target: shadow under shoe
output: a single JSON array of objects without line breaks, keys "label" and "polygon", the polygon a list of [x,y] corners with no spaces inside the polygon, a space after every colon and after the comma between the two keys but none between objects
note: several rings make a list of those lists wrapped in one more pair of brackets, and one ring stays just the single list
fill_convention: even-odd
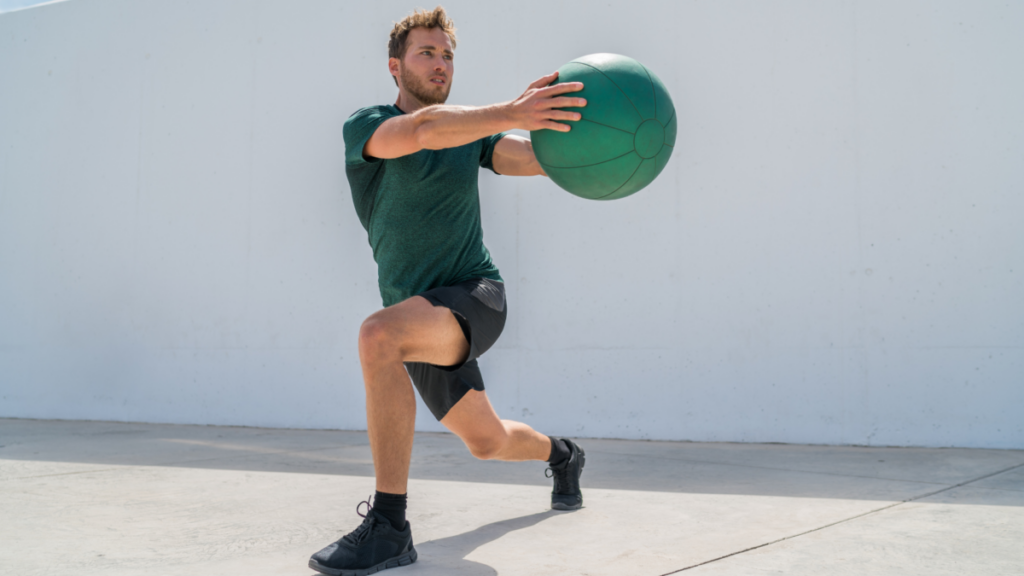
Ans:
[{"label": "shadow under shoe", "polygon": [[[562,439],[570,449],[570,457],[560,465],[548,467],[545,471],[545,477],[554,478],[554,486],[551,497],[551,508],[557,510],[575,510],[582,507],[583,499],[579,484],[579,480],[585,463],[585,453],[580,447],[570,440]],[[551,475],[546,474],[551,471]]]},{"label": "shadow under shoe", "polygon": [[385,569],[409,565],[416,561],[417,553],[413,546],[410,523],[407,521],[402,531],[395,530],[384,516],[374,511],[368,501],[364,501],[368,508],[367,515],[356,512],[365,519],[355,530],[311,556],[309,563],[309,568],[330,576],[367,576]]}]

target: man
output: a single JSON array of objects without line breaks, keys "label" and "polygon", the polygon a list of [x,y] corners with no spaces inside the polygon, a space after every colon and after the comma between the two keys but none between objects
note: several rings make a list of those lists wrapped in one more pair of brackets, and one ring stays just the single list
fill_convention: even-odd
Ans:
[{"label": "man", "polygon": [[417,11],[396,24],[390,35],[388,66],[399,90],[396,104],[363,108],[350,117],[344,127],[347,175],[360,221],[367,231],[378,268],[380,290],[385,308],[366,318],[359,333],[359,351],[366,393],[368,432],[375,467],[376,493],[362,524],[351,533],[313,555],[309,567],[330,575],[362,575],[414,562],[417,557],[405,513],[416,404],[410,379],[437,420],[462,439],[475,458],[512,461],[547,460],[554,480],[551,507],[570,511],[582,507],[579,479],[586,457],[573,441],[548,437],[522,423],[499,419],[487,397],[476,359],[495,343],[503,328],[507,314],[503,281],[483,243],[477,182],[480,166],[504,175],[545,175],[527,139],[504,133],[510,129],[567,131],[580,114],[567,108],[585,106],[583,99],[569,94],[583,88],[579,82],[549,86],[558,73],[540,78],[514,101],[482,107],[445,106],[454,73],[455,28],[442,7],[429,11]]}]

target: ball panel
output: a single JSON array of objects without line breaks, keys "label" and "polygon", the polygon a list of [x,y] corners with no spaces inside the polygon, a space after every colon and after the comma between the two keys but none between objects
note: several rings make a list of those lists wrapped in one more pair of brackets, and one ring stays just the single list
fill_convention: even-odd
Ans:
[{"label": "ball panel", "polygon": [[634,148],[634,135],[629,133],[584,120],[569,123],[571,130],[565,133],[552,130],[539,130],[537,135],[531,134],[535,154],[540,162],[545,166],[569,168],[587,166],[607,161],[631,152]]},{"label": "ball panel", "polygon": [[660,170],[658,170],[656,159],[649,159],[642,162],[630,178],[621,186],[609,194],[593,199],[602,200],[610,200],[619,199],[631,195],[645,187],[654,180]]},{"label": "ball panel", "polygon": [[646,69],[634,59],[619,55],[611,54],[592,54],[578,59],[574,61],[592,66],[599,70],[624,92],[644,120],[655,118],[655,98],[653,82]]},{"label": "ball panel", "polygon": [[670,147],[674,146],[676,138],[677,132],[677,119],[674,113],[669,123],[665,127],[665,145]]},{"label": "ball panel", "polygon": [[[651,79],[654,86],[656,113],[656,118],[665,126],[674,117],[675,113],[674,105],[665,86],[660,79],[652,72],[648,69],[647,71]],[[667,143],[671,145],[673,141],[666,140]]]},{"label": "ball panel", "polygon": [[559,77],[554,84],[569,82],[582,82],[584,86],[583,90],[565,95],[569,97],[581,97],[587,99],[587,106],[579,108],[568,108],[567,110],[579,112],[582,118],[634,134],[636,129],[644,120],[626,95],[606,76],[600,71],[590,66],[571,61],[559,69]]},{"label": "ball panel", "polygon": [[609,195],[617,190],[632,177],[643,160],[633,152],[622,157],[584,168],[543,168],[551,180],[564,189],[578,196],[589,199],[594,199]]}]

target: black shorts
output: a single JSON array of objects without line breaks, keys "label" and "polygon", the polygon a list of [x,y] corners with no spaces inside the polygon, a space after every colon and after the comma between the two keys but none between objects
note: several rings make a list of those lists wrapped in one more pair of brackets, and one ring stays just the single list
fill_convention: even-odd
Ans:
[{"label": "black shorts", "polygon": [[442,420],[451,408],[471,389],[484,391],[484,384],[476,359],[485,352],[496,342],[504,327],[507,315],[507,309],[503,282],[482,278],[468,281],[452,286],[433,289],[419,294],[434,305],[449,308],[461,326],[470,348],[468,357],[462,364],[451,366],[439,366],[423,363],[405,363],[406,368],[424,402],[438,421]]}]

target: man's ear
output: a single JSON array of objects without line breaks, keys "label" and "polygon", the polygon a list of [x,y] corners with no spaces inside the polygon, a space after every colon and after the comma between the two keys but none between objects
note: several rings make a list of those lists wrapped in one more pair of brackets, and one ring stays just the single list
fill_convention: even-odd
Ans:
[{"label": "man's ear", "polygon": [[400,60],[397,58],[391,57],[393,58],[389,58],[388,66],[391,74],[396,80],[400,77]]}]

